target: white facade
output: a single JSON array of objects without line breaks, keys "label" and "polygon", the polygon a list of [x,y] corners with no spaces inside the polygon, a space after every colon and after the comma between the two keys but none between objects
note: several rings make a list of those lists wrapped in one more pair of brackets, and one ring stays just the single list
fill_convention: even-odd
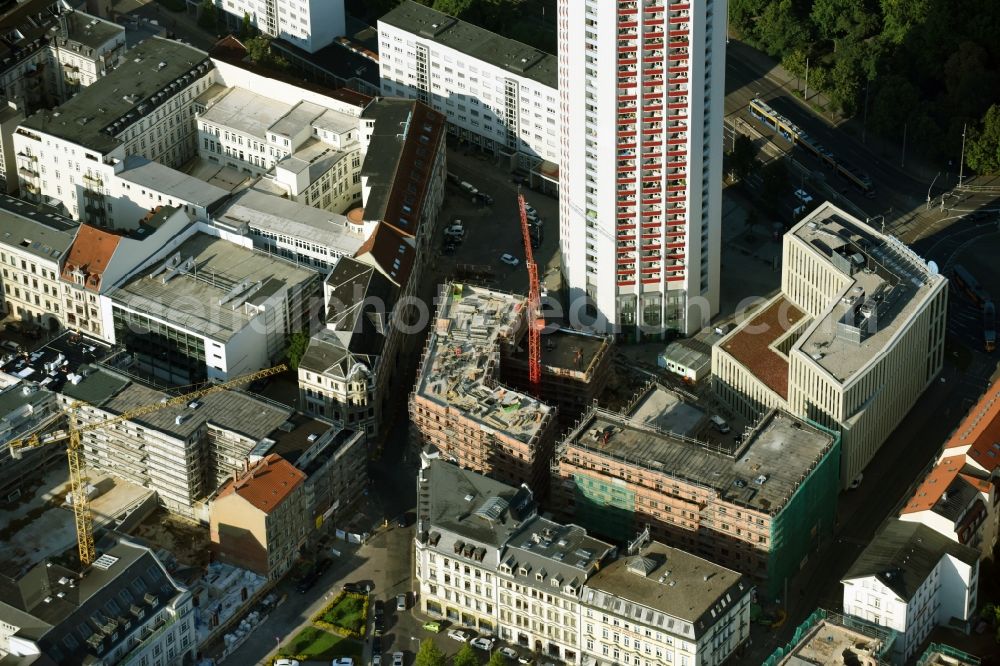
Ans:
[{"label": "white facade", "polygon": [[559,79],[561,137],[560,186],[560,238],[564,277],[570,288],[570,311],[595,315],[598,327],[634,334],[635,329],[657,333],[672,328],[689,335],[706,324],[718,310],[721,228],[722,133],[726,0],[674,3],[651,0],[608,2],[601,0],[561,0],[558,5]]},{"label": "white facade", "polygon": [[781,294],[766,302],[712,348],[712,368],[714,392],[735,412],[752,420],[774,406],[842,433],[841,482],[845,488],[858,476],[939,371],[943,361],[947,296],[947,280],[933,272],[906,246],[826,202],[784,236]]},{"label": "white facade", "polygon": [[286,40],[298,47],[312,53],[328,45],[336,38],[345,34],[345,13],[343,0],[215,0],[217,6],[233,17],[235,23],[241,22],[246,14],[250,17],[251,24],[263,33]]},{"label": "white facade", "polygon": [[406,2],[379,19],[379,66],[383,94],[419,100],[446,115],[450,132],[488,151],[511,157],[511,167],[530,168],[542,160],[555,164],[559,161],[559,116],[554,57],[413,2]]},{"label": "white facade", "polygon": [[843,581],[843,612],[895,630],[901,635],[894,645],[895,663],[902,663],[912,658],[933,629],[938,626],[948,626],[953,618],[965,622],[973,616],[976,605],[979,566],[967,564],[947,554],[923,581],[910,599],[904,599],[874,576]]},{"label": "white facade", "polygon": [[89,86],[56,111],[42,111],[26,119],[13,135],[22,196],[61,207],[68,216],[102,226],[107,224],[107,184],[115,165],[130,155],[139,155],[172,167],[179,167],[196,154],[196,135],[192,107],[194,100],[214,82],[215,74],[206,53],[177,42],[153,37],[133,49],[123,65],[94,85]]}]

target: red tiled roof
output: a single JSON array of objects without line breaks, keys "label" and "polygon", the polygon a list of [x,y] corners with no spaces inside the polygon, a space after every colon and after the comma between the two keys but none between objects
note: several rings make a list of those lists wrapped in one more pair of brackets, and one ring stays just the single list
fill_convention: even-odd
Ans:
[{"label": "red tiled roof", "polygon": [[84,224],[79,229],[65,261],[62,273],[63,280],[73,282],[72,273],[78,268],[84,273],[85,279],[84,287],[92,291],[98,291],[100,287],[102,276],[121,239],[120,235]]},{"label": "red tiled roof", "polygon": [[992,474],[1000,464],[1000,380],[996,380],[988,389],[976,405],[972,407],[959,426],[945,444],[945,449],[969,446],[968,457]]},{"label": "red tiled roof", "polygon": [[781,296],[764,310],[756,314],[747,325],[742,327],[724,344],[723,348],[767,386],[780,395],[783,399],[787,399],[788,385],[788,363],[786,358],[768,347],[803,318],[805,314]]},{"label": "red tiled roof", "polygon": [[914,513],[931,509],[939,500],[960,473],[965,463],[965,456],[958,455],[942,459],[926,476],[909,501],[902,510],[901,514]]},{"label": "red tiled roof", "polygon": [[229,480],[217,494],[221,498],[235,493],[264,513],[270,513],[285,500],[292,491],[307,478],[305,474],[279,455],[272,453],[252,467],[235,481]]},{"label": "red tiled roof", "polygon": [[379,223],[371,235],[358,250],[354,258],[364,261],[376,267],[401,289],[406,285],[413,267],[415,256],[415,250],[403,236],[393,227],[384,223]]}]

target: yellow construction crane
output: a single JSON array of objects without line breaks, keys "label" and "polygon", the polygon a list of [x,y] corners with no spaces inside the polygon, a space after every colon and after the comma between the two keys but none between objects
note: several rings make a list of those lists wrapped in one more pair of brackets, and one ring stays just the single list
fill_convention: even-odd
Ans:
[{"label": "yellow construction crane", "polygon": [[147,414],[171,407],[186,404],[192,400],[279,373],[287,369],[286,365],[280,364],[273,367],[245,375],[195,391],[129,410],[114,417],[97,422],[78,426],[73,412],[78,406],[88,404],[84,401],[74,402],[64,410],[68,418],[67,428],[40,435],[36,433],[28,437],[14,440],[9,443],[12,458],[19,459],[24,449],[30,449],[68,440],[67,449],[73,507],[79,555],[82,566],[89,566],[96,558],[93,530],[93,522],[83,469],[81,434],[90,431],[137,418]]}]

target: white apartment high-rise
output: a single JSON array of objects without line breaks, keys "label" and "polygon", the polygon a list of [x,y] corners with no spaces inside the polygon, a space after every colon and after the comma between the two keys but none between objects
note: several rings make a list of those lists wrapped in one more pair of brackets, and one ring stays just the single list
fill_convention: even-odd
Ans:
[{"label": "white apartment high-rise", "polygon": [[[245,16],[249,16],[251,24],[265,34],[283,39],[309,53],[313,53],[332,43],[336,38],[345,35],[345,13],[343,0],[215,0],[216,6],[232,17],[229,21],[231,27],[239,26]],[[193,0],[188,0],[188,4],[202,4]]]},{"label": "white apartment high-rise", "polygon": [[561,140],[560,189],[560,234],[564,277],[569,285],[570,310],[596,315],[600,326],[630,335],[673,329],[689,335],[705,324],[718,311],[726,0],[560,0],[558,5],[559,77]]}]

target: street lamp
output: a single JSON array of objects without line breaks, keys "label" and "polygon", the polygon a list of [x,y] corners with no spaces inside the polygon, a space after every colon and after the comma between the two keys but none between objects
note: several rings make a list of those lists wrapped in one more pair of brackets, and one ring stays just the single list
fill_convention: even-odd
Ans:
[{"label": "street lamp", "polygon": [[960,164],[959,179],[958,186],[961,187],[963,182],[964,162],[964,150],[965,146],[966,136],[967,123],[963,124],[962,143],[962,147],[960,160]]},{"label": "street lamp", "polygon": [[928,189],[926,200],[926,209],[930,210],[929,209],[931,200],[931,192],[934,185],[937,179],[940,175],[940,172],[938,172],[932,181]]}]

